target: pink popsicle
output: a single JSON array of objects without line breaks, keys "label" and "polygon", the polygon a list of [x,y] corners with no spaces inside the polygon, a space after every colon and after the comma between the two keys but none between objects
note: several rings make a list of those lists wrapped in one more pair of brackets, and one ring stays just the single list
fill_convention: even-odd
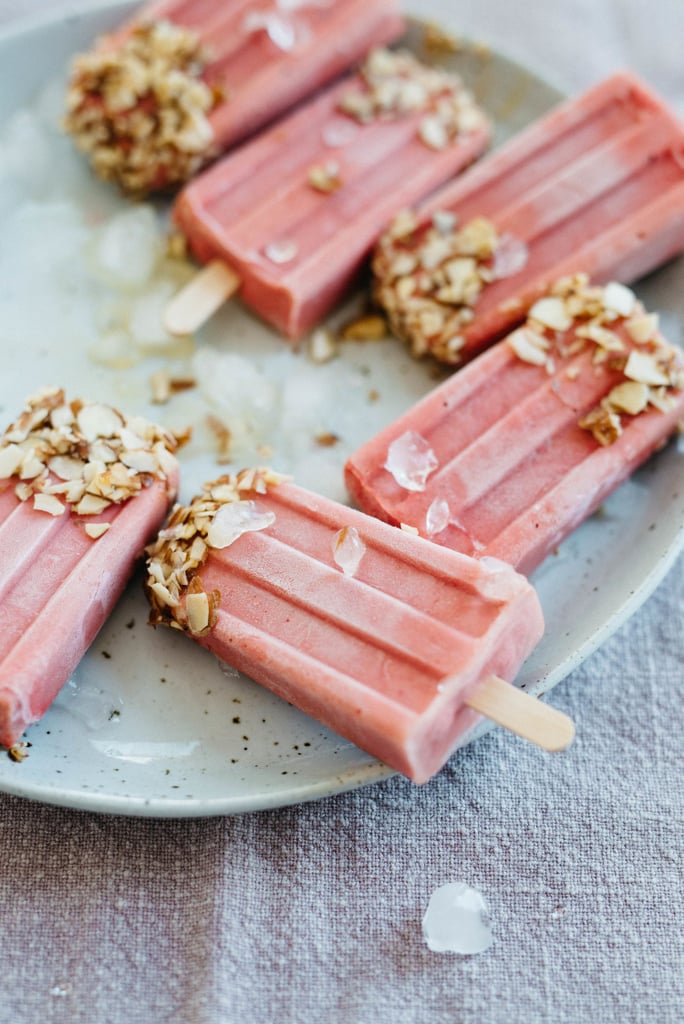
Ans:
[{"label": "pink popsicle", "polygon": [[94,638],[122,592],[145,545],[165,517],[177,485],[176,441],[162,430],[139,419],[126,419],[107,406],[66,402],[63,392],[53,389],[32,398],[23,414],[0,440],[0,718],[0,744],[10,746],[18,740],[25,728],[43,715]]},{"label": "pink popsicle", "polygon": [[178,509],[149,551],[147,589],[153,608],[151,622],[183,629],[214,653],[375,756],[421,783],[436,772],[478,717],[466,705],[469,696],[492,674],[510,681],[543,632],[542,615],[535,592],[523,577],[495,559],[479,561],[448,551],[288,483],[281,483],[266,470],[251,470],[210,483],[190,506]]},{"label": "pink popsicle", "polygon": [[[410,343],[416,356],[431,353],[443,362],[458,365],[523,321],[527,309],[556,279],[582,270],[598,282],[636,280],[684,249],[684,128],[664,103],[631,74],[619,73],[553,110],[433,196],[410,218],[406,216],[383,236],[374,258],[376,300],[386,309],[395,332]],[[484,218],[491,230],[475,241],[457,233],[477,218]]]},{"label": "pink popsicle", "polygon": [[234,145],[349,68],[373,47],[395,41],[405,26],[395,0],[296,0],[286,3],[249,0],[160,0],[145,5],[120,31],[102,39],[96,50],[75,60],[68,96],[68,125],[82,149],[89,153],[98,173],[132,191],[151,191],[186,180],[206,158]]},{"label": "pink popsicle", "polygon": [[552,294],[533,305],[527,323],[462,369],[351,456],[344,471],[348,488],[358,507],[389,522],[409,524],[438,544],[477,556],[495,556],[528,574],[638,466],[663,445],[684,418],[684,363],[681,352],[664,341],[657,331],[657,317],[644,314],[630,290],[617,284],[593,288],[579,275],[556,284]]},{"label": "pink popsicle", "polygon": [[265,319],[290,338],[298,338],[318,322],[349,289],[383,226],[396,210],[423,197],[475,159],[486,146],[490,135],[485,117],[456,77],[420,64],[411,55],[378,50],[371,53],[360,74],[347,78],[201,175],[181,192],[175,207],[175,218],[201,263],[217,259],[229,265],[242,280],[241,297]]}]

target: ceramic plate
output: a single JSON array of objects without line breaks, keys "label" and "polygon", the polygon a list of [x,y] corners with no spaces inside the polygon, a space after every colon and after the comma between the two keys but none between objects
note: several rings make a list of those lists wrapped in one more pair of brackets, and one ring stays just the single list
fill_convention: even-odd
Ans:
[{"label": "ceramic plate", "polygon": [[[184,637],[146,627],[146,608],[137,578],[53,707],[29,733],[29,757],[19,764],[0,756],[0,790],[49,803],[103,812],[156,816],[195,816],[236,813],[310,800],[383,779],[393,772],[250,681],[226,669]],[[535,695],[550,690],[616,629],[652,591],[680,551],[684,534],[683,458],[674,442],[614,495],[599,516],[587,523],[535,574],[548,624],[545,638],[523,669],[519,682]],[[210,350],[248,355],[264,373],[274,373],[295,417],[300,414],[299,398],[328,372],[346,384],[344,408],[327,410],[324,425],[342,437],[338,446],[296,459],[299,481],[341,499],[341,470],[346,454],[434,385],[429,368],[413,363],[396,342],[344,346],[333,371],[314,366],[303,352],[292,354],[280,340],[237,304],[223,312],[199,340]],[[108,369],[89,358],[94,326],[79,319],[79,274],[65,271],[64,307],[41,308],[39,251],[48,246],[50,217],[60,215],[60,195],[46,216],[40,215],[37,227],[36,284],[22,279],[0,237],[0,304],[0,350],[13,371],[0,377],[0,412],[3,425],[15,416],[19,399],[46,383],[65,383],[71,394],[88,394],[157,417],[159,408],[148,404],[150,373],[164,362],[151,356],[125,371]],[[72,17],[35,22],[0,37],[0,123],[31,102],[50,78],[60,79],[70,55],[86,47],[97,33],[119,22],[131,5],[111,4]],[[460,71],[496,122],[498,142],[549,108],[559,97],[557,90],[505,57],[476,48],[440,58]],[[664,327],[674,341],[684,309],[684,264],[678,260],[638,288],[648,305],[665,310]],[[184,497],[218,471],[213,455],[197,446],[183,455]],[[109,215],[125,203],[103,186],[90,183],[84,170],[83,203],[89,217]],[[49,329],[58,316],[73,324],[73,345],[54,351]],[[420,55],[424,28],[413,23],[406,42]],[[189,396],[168,417],[198,414]],[[64,158],[64,141],[55,136],[55,162]],[[290,453],[276,450],[274,459],[287,469]],[[22,289],[32,298],[15,310]],[[10,212],[13,196],[0,194]],[[64,259],[80,260],[77,250]],[[368,403],[373,390],[380,401]]]}]

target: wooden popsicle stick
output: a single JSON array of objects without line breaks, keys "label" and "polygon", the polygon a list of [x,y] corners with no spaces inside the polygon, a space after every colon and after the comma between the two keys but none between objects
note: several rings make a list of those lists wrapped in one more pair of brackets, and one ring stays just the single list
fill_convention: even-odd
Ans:
[{"label": "wooden popsicle stick", "polygon": [[575,735],[574,723],[566,714],[540,701],[524,691],[496,676],[489,676],[466,701],[467,706],[525,739],[548,751],[560,751],[569,746]]},{"label": "wooden popsicle stick", "polygon": [[202,326],[240,287],[241,277],[225,263],[219,260],[213,260],[208,263],[173,297],[164,311],[163,326],[168,333],[175,336],[181,336],[191,334]]}]

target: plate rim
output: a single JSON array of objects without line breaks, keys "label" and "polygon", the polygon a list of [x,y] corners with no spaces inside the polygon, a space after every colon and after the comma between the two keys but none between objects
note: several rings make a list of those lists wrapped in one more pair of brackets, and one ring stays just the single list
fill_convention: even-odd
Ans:
[{"label": "plate rim", "polygon": [[[0,778],[0,792],[52,806],[112,815],[166,819],[214,817],[267,810],[322,799],[383,781],[399,773],[378,760],[335,773],[323,780],[287,784],[274,791],[206,798],[144,797],[106,793],[71,787],[49,788],[44,784],[7,777]],[[675,563],[684,548],[684,521],[679,526],[670,544],[637,588],[626,597],[619,609],[574,651],[528,689],[537,697],[545,694],[564,679],[614,634],[654,591]],[[44,32],[83,18],[94,18],[137,5],[128,0],[96,0],[88,5],[75,4],[58,11],[45,11],[16,18],[0,28],[0,49],[36,32]],[[559,102],[568,95],[564,89],[530,64],[525,64],[497,46],[489,48],[492,55],[554,94]],[[492,730],[495,723],[484,721],[468,737],[469,743]],[[436,22],[407,15],[409,26],[422,26]],[[449,18],[438,25],[452,31]],[[474,42],[464,39],[464,46],[474,46]]]}]

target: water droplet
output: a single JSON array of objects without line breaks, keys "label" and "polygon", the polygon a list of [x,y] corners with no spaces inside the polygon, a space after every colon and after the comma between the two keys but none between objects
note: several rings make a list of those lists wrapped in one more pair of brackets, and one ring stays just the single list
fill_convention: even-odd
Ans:
[{"label": "water droplet", "polygon": [[210,547],[217,549],[222,549],[233,543],[244,533],[262,530],[271,525],[275,520],[275,515],[272,511],[263,509],[253,500],[226,503],[221,506],[216,513],[207,531],[207,542]]},{"label": "water droplet", "polygon": [[433,892],[422,922],[423,932],[429,949],[434,952],[454,952],[463,955],[473,955],[487,950],[493,942],[487,906],[480,892],[463,882],[445,883]]},{"label": "water droplet", "polygon": [[333,542],[333,556],[336,563],[347,576],[354,576],[366,550],[366,548],[355,527],[351,526],[345,526],[334,535]]},{"label": "water droplet", "polygon": [[421,435],[414,431],[407,431],[390,444],[384,468],[391,473],[398,485],[410,491],[425,491],[427,477],[437,468],[439,463],[433,451],[426,440]]},{"label": "water droplet", "polygon": [[450,517],[450,509],[447,501],[442,498],[436,498],[430,505],[426,514],[426,533],[431,537],[443,531],[448,526]]},{"label": "water droplet", "polygon": [[297,244],[291,241],[282,241],[270,243],[264,248],[264,252],[267,258],[272,262],[278,264],[284,264],[292,261],[297,256],[298,250]]},{"label": "water droplet", "polygon": [[495,279],[505,278],[518,273],[525,267],[529,258],[529,251],[525,242],[509,234],[503,234],[500,239],[493,256],[492,265],[492,272]]},{"label": "water droplet", "polygon": [[359,125],[350,119],[340,116],[328,122],[322,129],[322,139],[325,145],[334,148],[342,147],[350,144],[354,139],[360,130]]}]

